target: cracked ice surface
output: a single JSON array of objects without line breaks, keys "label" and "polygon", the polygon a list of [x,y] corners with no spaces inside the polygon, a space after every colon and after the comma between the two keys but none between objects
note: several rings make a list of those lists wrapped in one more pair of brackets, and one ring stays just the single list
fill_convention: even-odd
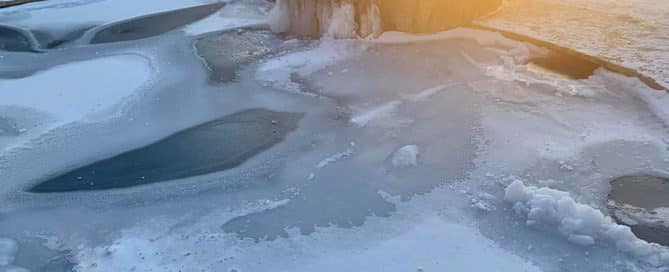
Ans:
[{"label": "cracked ice surface", "polygon": [[599,0],[590,1],[578,0],[514,0],[506,2],[500,10],[491,16],[478,21],[480,24],[523,34],[553,43],[613,62],[638,71],[654,79],[665,88],[669,88],[669,59],[666,53],[669,48],[669,35],[666,30],[669,26],[669,6],[666,1],[641,0],[627,1]]}]

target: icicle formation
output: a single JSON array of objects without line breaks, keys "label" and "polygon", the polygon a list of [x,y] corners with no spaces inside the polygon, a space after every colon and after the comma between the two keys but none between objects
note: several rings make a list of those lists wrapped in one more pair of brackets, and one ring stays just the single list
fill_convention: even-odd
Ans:
[{"label": "icicle formation", "polygon": [[372,35],[377,35],[381,33],[381,26],[378,6],[370,0],[355,1],[353,0],[277,0],[275,6],[270,14],[270,24],[274,32],[291,32],[299,35],[314,36],[326,36],[334,38],[343,38],[366,37]]},{"label": "icicle formation", "polygon": [[399,0],[277,0],[275,6],[270,15],[270,22],[273,32],[291,32],[299,35],[316,36],[326,36],[336,38],[347,38],[376,36],[385,30],[396,30],[410,32],[434,32],[452,28],[466,24],[478,17],[496,10],[501,5],[502,0]]}]

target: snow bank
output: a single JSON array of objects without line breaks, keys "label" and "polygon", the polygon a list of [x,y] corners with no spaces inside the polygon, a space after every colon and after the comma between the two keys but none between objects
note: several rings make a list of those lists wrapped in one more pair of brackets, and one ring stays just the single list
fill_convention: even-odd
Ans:
[{"label": "snow bank", "polygon": [[18,244],[13,240],[5,238],[0,238],[0,268],[11,265],[14,262],[15,256],[18,250]]},{"label": "snow bank", "polygon": [[505,200],[514,204],[514,210],[518,213],[527,216],[526,224],[530,225],[547,224],[557,224],[557,230],[572,243],[584,246],[594,245],[598,241],[609,242],[615,245],[619,250],[643,259],[655,265],[669,265],[669,249],[653,243],[649,243],[638,238],[633,234],[629,227],[616,224],[610,217],[605,215],[600,211],[587,205],[577,203],[568,192],[561,191],[543,187],[526,186],[522,181],[516,180],[505,189]]},{"label": "snow bank", "polygon": [[15,107],[29,109],[47,114],[62,122],[72,122],[82,120],[92,115],[109,109],[131,95],[144,83],[149,79],[152,71],[148,60],[138,56],[121,56],[109,57],[61,65],[29,77],[17,79],[0,80],[0,84],[3,88],[3,96],[0,102],[0,111],[4,108]]}]

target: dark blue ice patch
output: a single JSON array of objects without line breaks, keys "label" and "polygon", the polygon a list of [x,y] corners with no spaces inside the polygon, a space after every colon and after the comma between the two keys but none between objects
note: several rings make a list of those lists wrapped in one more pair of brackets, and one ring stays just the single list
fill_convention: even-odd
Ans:
[{"label": "dark blue ice patch", "polygon": [[13,27],[0,25],[0,50],[18,52],[33,52],[34,50],[32,42],[31,43],[30,33]]},{"label": "dark blue ice patch", "polygon": [[202,175],[237,167],[247,160],[280,142],[291,132],[295,130],[303,114],[297,113],[283,113],[260,109],[254,109],[241,112],[182,131],[151,145],[82,167],[50,179],[31,188],[29,192],[42,193],[100,190],[130,187]]},{"label": "dark blue ice patch", "polygon": [[95,34],[90,43],[96,44],[136,40],[159,35],[176,29],[204,18],[221,9],[226,4],[222,3],[210,4],[148,15],[113,24],[104,28]]}]

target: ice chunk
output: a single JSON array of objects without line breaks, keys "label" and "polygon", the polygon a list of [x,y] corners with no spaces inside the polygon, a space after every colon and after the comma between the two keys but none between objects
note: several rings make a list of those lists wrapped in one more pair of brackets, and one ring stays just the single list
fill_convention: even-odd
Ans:
[{"label": "ice chunk", "polygon": [[435,86],[424,90],[417,94],[408,98],[413,102],[422,102],[436,94],[445,90],[451,85],[447,84],[443,84],[441,85]]},{"label": "ice chunk", "polygon": [[[347,149],[346,151],[335,154],[331,156],[320,161],[316,166],[316,168],[321,169],[344,158],[351,156],[354,152],[354,148],[353,150],[354,145],[352,145],[351,148]],[[310,173],[309,180],[313,179],[313,177]]]},{"label": "ice chunk", "polygon": [[520,180],[516,180],[505,189],[505,200],[515,204],[516,211],[527,216],[527,225],[540,224],[557,224],[557,230],[571,242],[578,245],[587,246],[593,245],[599,240],[613,243],[621,251],[644,259],[655,265],[669,265],[669,249],[653,243],[649,243],[638,238],[633,234],[629,227],[617,224],[610,217],[605,215],[600,211],[590,206],[578,203],[573,199],[569,193],[552,189],[527,186]]},{"label": "ice chunk", "polygon": [[356,116],[351,119],[352,123],[360,127],[365,127],[369,123],[374,120],[389,116],[398,106],[402,104],[402,101],[395,100],[362,112]]},{"label": "ice chunk", "polygon": [[315,47],[308,50],[292,53],[276,58],[271,59],[259,65],[255,75],[256,79],[277,88],[292,92],[301,92],[301,86],[297,83],[291,80],[294,75],[305,77],[328,66],[356,56],[360,53],[365,50],[366,46],[358,44],[349,43],[345,41],[332,41],[320,41]]},{"label": "ice chunk", "polygon": [[402,147],[395,152],[392,159],[392,165],[395,167],[408,167],[417,165],[417,159],[419,154],[419,150],[418,146],[414,145],[408,145],[403,147]]}]

